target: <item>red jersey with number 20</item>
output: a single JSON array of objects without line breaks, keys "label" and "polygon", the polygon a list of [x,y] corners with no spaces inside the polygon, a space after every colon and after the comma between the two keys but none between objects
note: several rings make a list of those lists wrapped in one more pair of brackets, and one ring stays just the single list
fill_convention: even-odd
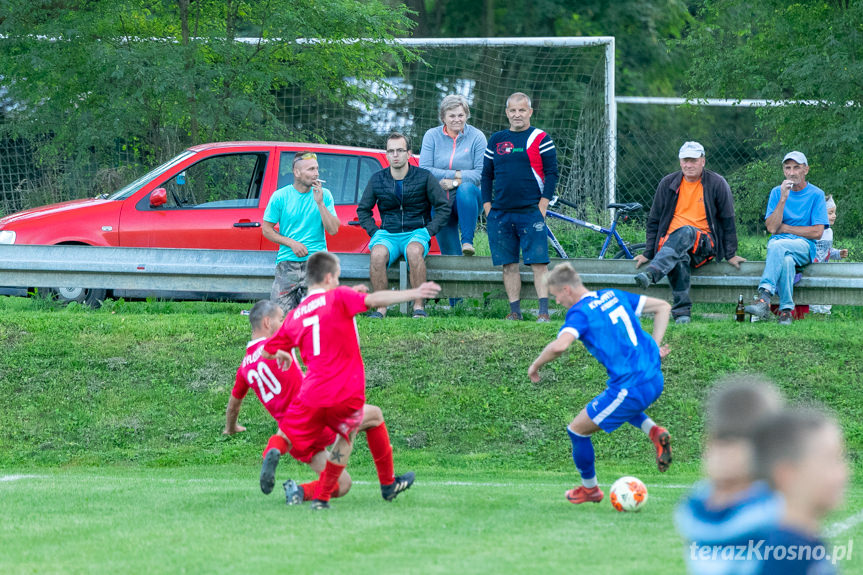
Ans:
[{"label": "red jersey with number 20", "polygon": [[347,287],[340,287],[327,291],[312,291],[302,300],[297,308],[290,312],[278,332],[264,344],[264,349],[272,355],[279,349],[288,350],[297,346],[306,368],[306,374],[297,400],[311,407],[328,407],[341,404],[350,399],[359,398],[365,399],[365,372],[360,350],[355,318],[357,314],[367,311],[365,303],[366,295]]},{"label": "red jersey with number 20", "polygon": [[278,421],[283,417],[291,403],[300,391],[303,379],[303,374],[296,362],[292,362],[288,369],[283,371],[278,366],[276,360],[263,358],[261,354],[266,338],[261,338],[250,342],[247,346],[247,352],[237,373],[232,395],[238,399],[243,399],[251,387],[272,417]]}]

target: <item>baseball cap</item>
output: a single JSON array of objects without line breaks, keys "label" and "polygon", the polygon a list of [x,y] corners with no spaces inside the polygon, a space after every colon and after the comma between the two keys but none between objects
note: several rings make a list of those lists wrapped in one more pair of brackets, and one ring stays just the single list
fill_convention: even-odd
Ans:
[{"label": "baseball cap", "polygon": [[679,151],[679,159],[690,158],[699,158],[705,156],[705,152],[704,148],[700,143],[693,141],[688,141],[682,145]]},{"label": "baseball cap", "polygon": [[784,164],[788,159],[793,160],[799,164],[804,165],[809,165],[806,156],[802,152],[796,151],[792,151],[785,155],[782,162]]}]

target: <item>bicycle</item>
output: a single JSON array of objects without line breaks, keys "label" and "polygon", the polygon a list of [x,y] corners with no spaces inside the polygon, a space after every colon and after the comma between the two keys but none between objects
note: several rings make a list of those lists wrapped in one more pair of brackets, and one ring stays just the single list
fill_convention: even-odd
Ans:
[{"label": "bicycle", "polygon": [[[625,241],[617,231],[617,226],[620,219],[627,220],[630,214],[640,212],[643,207],[640,203],[633,202],[631,203],[614,203],[607,205],[608,209],[616,209],[614,220],[610,228],[605,228],[599,225],[567,216],[549,209],[546,213],[546,217],[558,219],[571,224],[589,229],[607,235],[597,259],[604,259],[612,238],[615,239],[620,249],[615,255],[613,259],[634,259],[635,256],[645,250],[646,243],[631,244]],[[550,228],[546,226],[549,243],[560,258],[569,259],[568,255]],[[549,208],[559,204],[577,209],[576,205],[554,195],[549,204]]]}]

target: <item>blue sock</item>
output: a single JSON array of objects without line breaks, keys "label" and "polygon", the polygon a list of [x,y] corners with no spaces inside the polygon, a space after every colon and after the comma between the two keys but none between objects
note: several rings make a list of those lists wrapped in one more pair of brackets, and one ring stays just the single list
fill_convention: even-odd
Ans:
[{"label": "blue sock", "polygon": [[548,299],[547,297],[545,298],[539,298],[539,314],[548,314]]},{"label": "blue sock", "polygon": [[516,314],[521,315],[520,302],[520,300],[518,300],[514,302],[510,302],[510,306],[511,312]]},{"label": "blue sock", "polygon": [[596,482],[595,463],[595,453],[590,436],[583,436],[575,433],[567,426],[566,430],[570,438],[572,445],[572,454],[575,465],[585,483],[591,483],[594,485],[585,485],[589,487],[595,486]]}]

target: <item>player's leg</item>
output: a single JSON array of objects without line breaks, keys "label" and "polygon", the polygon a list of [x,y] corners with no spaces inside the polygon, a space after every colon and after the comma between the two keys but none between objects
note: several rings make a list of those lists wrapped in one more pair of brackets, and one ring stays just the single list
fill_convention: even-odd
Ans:
[{"label": "player's leg", "polygon": [[601,428],[590,419],[586,409],[583,409],[566,428],[572,445],[572,455],[574,463],[582,479],[582,485],[566,492],[566,496],[569,501],[575,504],[583,503],[588,501],[597,502],[601,501],[604,495],[597,483],[595,468],[595,451],[590,436]]},{"label": "player's leg", "polygon": [[272,492],[275,481],[275,472],[281,457],[291,449],[291,443],[287,436],[279,428],[276,434],[272,435],[263,453],[263,460],[260,475],[260,486],[263,493],[268,494]]},{"label": "player's leg", "polygon": [[391,501],[397,497],[399,493],[410,488],[415,479],[415,474],[410,471],[398,476],[394,475],[394,465],[391,446],[387,428],[381,409],[377,406],[366,404],[363,409],[363,420],[359,430],[365,432],[369,447],[376,469],[381,487],[382,496],[386,501]]},{"label": "player's leg", "polygon": [[[311,500],[317,488],[320,479],[316,479],[302,484],[298,484],[294,481],[289,479],[283,484],[285,491],[287,505],[293,505],[300,504]],[[331,494],[331,498],[339,498],[345,496],[352,486],[352,480],[346,469],[340,476],[337,484],[334,490]],[[325,467],[327,458],[327,453],[325,449],[316,453],[308,462],[309,467],[313,470],[320,476]]]},{"label": "player's leg", "polygon": [[344,403],[331,407],[317,409],[320,416],[326,427],[333,431],[338,435],[328,455],[324,469],[320,476],[320,481],[315,491],[310,507],[315,510],[329,508],[329,501],[332,492],[348,463],[353,447],[356,434],[362,422],[364,401],[360,398],[354,398]]},{"label": "player's leg", "polygon": [[339,434],[327,457],[326,462],[313,496],[310,507],[314,510],[328,509],[331,496],[338,483],[339,478],[346,468],[353,446],[356,434],[355,430],[347,437]]},{"label": "player's leg", "polygon": [[[642,430],[650,439],[655,446],[657,467],[661,473],[668,470],[672,461],[671,437],[667,429],[658,425],[642,411],[638,411],[626,421],[631,425]],[[660,380],[652,384],[644,384],[635,388],[631,388],[627,403],[623,408],[638,409],[640,403],[641,409],[645,409],[658,399],[662,391],[664,382]]]},{"label": "player's leg", "polygon": [[[412,288],[417,288],[426,281],[427,274],[424,256],[427,250],[423,244],[416,241],[411,241],[407,246],[405,252],[405,258],[408,262],[410,283]],[[421,298],[413,301],[413,308],[415,314],[418,311],[424,310],[424,299]]]},{"label": "player's leg", "polygon": [[549,322],[548,305],[548,290],[545,280],[548,270],[549,256],[547,230],[545,220],[538,208],[533,212],[526,214],[516,214],[519,219],[518,231],[520,248],[524,263],[531,266],[534,276],[533,280],[538,299],[539,309],[537,317],[538,322]]}]

